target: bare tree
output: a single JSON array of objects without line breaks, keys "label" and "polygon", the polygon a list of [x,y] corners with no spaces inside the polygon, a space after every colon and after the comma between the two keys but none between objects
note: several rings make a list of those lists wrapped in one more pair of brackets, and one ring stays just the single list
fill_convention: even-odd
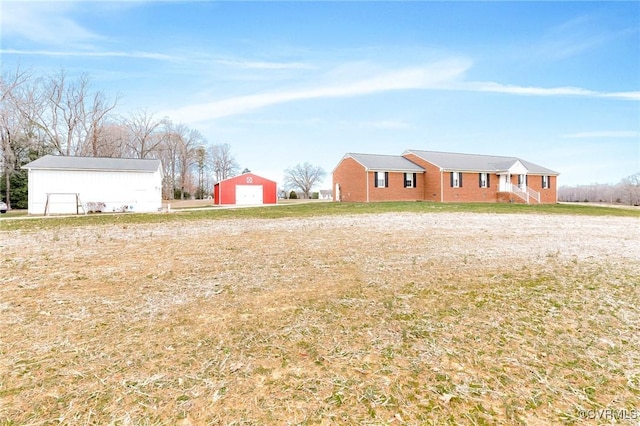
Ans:
[{"label": "bare tree", "polygon": [[31,77],[31,71],[22,71],[19,67],[11,74],[3,72],[0,77],[0,159],[2,166],[2,173],[4,177],[5,201],[10,210],[11,206],[11,179],[19,168],[29,149],[29,143],[31,138],[29,120],[25,120],[25,116],[20,112],[22,104],[24,100],[20,88],[28,82]]},{"label": "bare tree", "polygon": [[226,144],[217,144],[210,147],[210,156],[213,170],[216,182],[235,176],[238,172],[239,166],[232,155],[230,145],[225,143]]},{"label": "bare tree", "polygon": [[93,97],[93,101],[87,114],[83,122],[85,135],[87,139],[82,148],[82,154],[96,157],[101,156],[113,156],[107,154],[113,154],[113,147],[109,142],[109,137],[105,131],[107,125],[106,120],[108,115],[117,105],[118,97],[113,102],[109,103],[102,92],[96,92]]},{"label": "bare tree", "polygon": [[196,193],[196,198],[203,199],[206,191],[205,186],[205,179],[207,167],[207,151],[203,145],[199,145],[195,150],[195,155],[198,173],[198,187]]},{"label": "bare tree", "polygon": [[24,103],[20,108],[28,108],[21,111],[24,116],[28,116],[39,129],[43,136],[46,144],[50,146],[53,152],[63,155],[99,155],[99,128],[117,104],[117,98],[112,102],[108,101],[102,92],[89,93],[90,80],[87,74],[82,74],[75,80],[69,79],[65,71],[61,70],[59,74],[53,75],[44,80],[40,80],[28,96],[28,102]]},{"label": "bare tree", "polygon": [[166,199],[174,199],[179,189],[180,198],[184,198],[184,194],[193,190],[192,174],[194,166],[199,164],[198,152],[205,151],[204,147],[206,141],[199,131],[191,129],[183,124],[174,124],[168,119],[164,119],[159,134],[162,144],[155,148],[155,153],[162,163],[165,174],[165,179],[163,187],[164,195]]},{"label": "bare tree", "polygon": [[181,199],[184,199],[185,191],[189,185],[191,176],[191,168],[196,162],[196,148],[204,143],[204,139],[200,132],[193,129],[189,129],[184,125],[179,125],[180,133],[180,142],[178,152],[178,156],[180,168],[180,179]]},{"label": "bare tree", "polygon": [[163,119],[161,125],[161,145],[158,151],[164,172],[163,189],[164,198],[172,201],[175,197],[176,179],[179,169],[177,155],[180,140],[172,122],[168,119]]},{"label": "bare tree", "polygon": [[[92,149],[88,152],[83,152],[83,155],[90,155],[103,157],[124,158],[128,158],[135,157],[135,153],[128,144],[130,131],[122,122],[114,121],[107,121],[94,128],[97,130],[96,140],[98,141],[97,150]],[[94,148],[93,143],[89,143],[85,147]]]},{"label": "bare tree", "polygon": [[312,165],[306,161],[304,164],[298,164],[293,168],[285,170],[285,186],[290,189],[298,189],[303,192],[306,198],[310,198],[310,193],[315,184],[322,180],[326,176],[326,172],[321,167]]},{"label": "bare tree", "polygon": [[15,113],[19,114],[26,133],[29,135],[29,143],[31,148],[40,155],[44,155],[44,153],[52,153],[56,152],[55,148],[50,144],[39,118],[43,116],[43,110],[46,106],[41,99],[41,88],[39,80],[30,79],[28,83],[22,84],[13,92],[11,105]]},{"label": "bare tree", "polygon": [[628,204],[636,206],[640,205],[640,172],[629,176],[623,179],[619,184],[622,189],[625,193],[625,198],[629,197],[628,198]]},{"label": "bare tree", "polygon": [[144,110],[132,114],[127,118],[124,119],[124,125],[128,128],[129,134],[127,143],[134,157],[142,159],[152,157],[151,153],[155,151],[163,142],[163,137],[159,134],[158,130],[163,122],[154,118],[153,115]]},{"label": "bare tree", "polygon": [[81,80],[76,87],[68,83],[66,73],[62,70],[59,75],[50,78],[43,88],[39,100],[44,107],[39,111],[38,124],[47,137],[50,144],[60,155],[69,155],[73,153],[77,145],[74,141],[74,136],[81,127],[80,122],[80,115],[83,109],[79,104],[85,100],[83,99],[86,80]]}]

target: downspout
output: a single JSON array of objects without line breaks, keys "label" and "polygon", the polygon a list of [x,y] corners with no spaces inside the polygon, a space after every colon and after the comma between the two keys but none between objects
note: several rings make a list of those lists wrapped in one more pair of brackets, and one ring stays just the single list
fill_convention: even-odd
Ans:
[{"label": "downspout", "polygon": [[367,169],[365,169],[366,187],[366,202],[369,202],[369,181],[368,176],[369,170]]},{"label": "downspout", "polygon": [[443,170],[441,167],[440,172],[440,181],[441,191],[441,202],[444,202],[444,192],[443,175]]},{"label": "downspout", "polygon": [[428,196],[427,195],[427,173],[426,168],[423,174],[424,177],[423,182],[423,186],[422,188],[423,192],[423,196],[422,201],[426,201]]}]

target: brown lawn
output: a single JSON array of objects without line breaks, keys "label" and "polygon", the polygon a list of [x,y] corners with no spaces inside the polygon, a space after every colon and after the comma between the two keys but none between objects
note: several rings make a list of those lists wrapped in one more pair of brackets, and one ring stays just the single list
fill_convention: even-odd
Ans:
[{"label": "brown lawn", "polygon": [[424,214],[398,213],[290,219],[205,220],[187,223],[67,227],[53,230],[0,232],[0,424],[516,424],[580,423],[599,410],[640,410],[640,231],[637,218],[447,213]]}]

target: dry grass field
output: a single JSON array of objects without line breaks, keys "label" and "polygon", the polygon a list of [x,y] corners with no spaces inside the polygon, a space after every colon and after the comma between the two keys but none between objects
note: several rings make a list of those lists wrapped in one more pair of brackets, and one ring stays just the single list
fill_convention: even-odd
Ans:
[{"label": "dry grass field", "polygon": [[637,424],[640,419],[630,419],[640,408],[640,227],[637,217],[444,213],[410,212],[301,218],[200,220],[188,222],[91,225],[0,232],[0,424],[270,425],[275,424],[579,424],[591,416],[627,411],[627,418],[590,420],[591,424]]}]

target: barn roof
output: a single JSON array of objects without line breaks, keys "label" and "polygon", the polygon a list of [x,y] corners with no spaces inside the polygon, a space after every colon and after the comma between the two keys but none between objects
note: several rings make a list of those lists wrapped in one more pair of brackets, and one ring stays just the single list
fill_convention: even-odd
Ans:
[{"label": "barn roof", "polygon": [[154,159],[109,158],[101,157],[84,157],[46,155],[23,166],[24,169],[49,170],[86,170],[121,171],[156,172],[161,166],[160,160]]},{"label": "barn roof", "polygon": [[498,172],[504,172],[508,170],[519,161],[526,168],[529,173],[551,175],[558,175],[559,173],[533,163],[515,157],[469,154],[416,150],[407,150],[403,154],[414,154],[422,159],[439,167],[444,170],[457,171]]},{"label": "barn roof", "polygon": [[424,169],[418,165],[401,156],[387,155],[364,154],[358,153],[347,153],[344,158],[352,158],[368,170],[391,171],[418,172],[424,172]]},{"label": "barn roof", "polygon": [[248,172],[237,175],[227,178],[219,181],[214,184],[214,186],[224,182],[235,180],[241,180],[244,176],[245,178],[249,176],[257,178],[263,181],[267,181],[273,183],[277,185],[277,182],[274,181],[255,174],[251,172]]}]

